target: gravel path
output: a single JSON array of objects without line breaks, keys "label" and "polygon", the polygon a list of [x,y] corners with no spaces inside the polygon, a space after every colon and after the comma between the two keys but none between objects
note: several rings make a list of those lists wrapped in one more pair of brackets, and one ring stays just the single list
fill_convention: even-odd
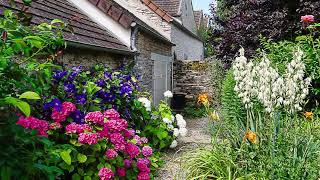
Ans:
[{"label": "gravel path", "polygon": [[194,119],[186,120],[187,122],[188,136],[178,139],[178,145],[175,149],[171,149],[164,153],[161,159],[165,161],[164,165],[158,172],[160,177],[156,177],[155,180],[185,180],[185,174],[181,167],[181,163],[179,159],[184,153],[184,152],[201,147],[210,146],[211,142],[211,137],[208,130],[209,122],[208,118],[203,118],[199,119]]}]

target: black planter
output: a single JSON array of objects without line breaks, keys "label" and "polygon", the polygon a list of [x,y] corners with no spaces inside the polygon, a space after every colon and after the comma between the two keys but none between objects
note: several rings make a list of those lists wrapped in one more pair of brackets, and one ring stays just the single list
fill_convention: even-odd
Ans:
[{"label": "black planter", "polygon": [[176,110],[183,110],[185,108],[186,104],[185,94],[174,94],[174,96],[173,96],[171,104],[173,109]]}]

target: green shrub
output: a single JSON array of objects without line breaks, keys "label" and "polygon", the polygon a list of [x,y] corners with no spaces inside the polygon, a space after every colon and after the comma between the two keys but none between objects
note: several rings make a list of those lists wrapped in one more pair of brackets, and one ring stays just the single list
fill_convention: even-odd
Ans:
[{"label": "green shrub", "polygon": [[235,120],[239,120],[243,122],[247,121],[246,120],[246,112],[245,108],[237,94],[234,90],[235,85],[236,83],[233,76],[233,71],[229,70],[226,75],[226,77],[223,83],[222,90],[221,100],[222,104],[222,114],[224,122],[233,124],[231,123],[235,121]]},{"label": "green shrub", "polygon": [[236,162],[237,158],[237,152],[233,150],[231,146],[227,142],[223,142],[220,144],[214,144],[211,149],[198,149],[188,153],[183,157],[183,166],[187,173],[187,179],[194,180],[203,179],[201,180],[212,179],[250,179],[250,175],[247,175],[246,178],[243,175],[243,177],[239,174],[239,170],[238,166]]},{"label": "green shrub", "polygon": [[183,115],[188,118],[200,118],[205,117],[207,116],[206,111],[204,107],[201,107],[193,106],[189,104],[189,105],[186,106],[183,110]]},{"label": "green shrub", "polygon": [[210,70],[211,79],[210,77],[211,83],[212,87],[213,85],[213,89],[212,98],[213,104],[217,106],[221,104],[221,98],[223,83],[225,76],[226,71],[225,73],[224,65],[221,60],[213,59],[211,64],[210,66],[211,72]]}]

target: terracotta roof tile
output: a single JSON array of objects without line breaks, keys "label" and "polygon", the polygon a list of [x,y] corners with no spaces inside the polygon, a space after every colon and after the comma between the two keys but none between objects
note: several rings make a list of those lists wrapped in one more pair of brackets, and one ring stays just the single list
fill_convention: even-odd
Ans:
[{"label": "terracotta roof tile", "polygon": [[175,17],[180,16],[180,8],[181,0],[151,0],[154,2],[160,7],[164,10],[170,14],[170,15]]},{"label": "terracotta roof tile", "polygon": [[[43,22],[47,22],[48,23],[54,19],[59,19],[65,22],[69,22],[69,23],[74,30],[73,34],[65,30],[63,34],[67,41],[72,41],[78,43],[94,46],[109,49],[124,51],[130,51],[129,48],[122,43],[116,38],[107,31],[94,22],[75,7],[67,1],[63,0],[39,0],[32,3],[28,11],[33,14],[32,23],[35,24],[39,24]],[[17,11],[22,7],[21,3],[17,2],[17,8],[10,7],[9,0],[0,0],[0,8],[8,8]],[[94,2],[94,0],[89,1]]]}]

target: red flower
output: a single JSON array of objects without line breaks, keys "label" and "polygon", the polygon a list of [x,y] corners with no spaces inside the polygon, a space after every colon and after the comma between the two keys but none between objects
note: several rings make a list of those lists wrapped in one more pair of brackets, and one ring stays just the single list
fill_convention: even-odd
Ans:
[{"label": "red flower", "polygon": [[306,16],[301,16],[301,22],[310,23],[310,22],[314,22],[314,16],[312,15],[304,15]]}]

